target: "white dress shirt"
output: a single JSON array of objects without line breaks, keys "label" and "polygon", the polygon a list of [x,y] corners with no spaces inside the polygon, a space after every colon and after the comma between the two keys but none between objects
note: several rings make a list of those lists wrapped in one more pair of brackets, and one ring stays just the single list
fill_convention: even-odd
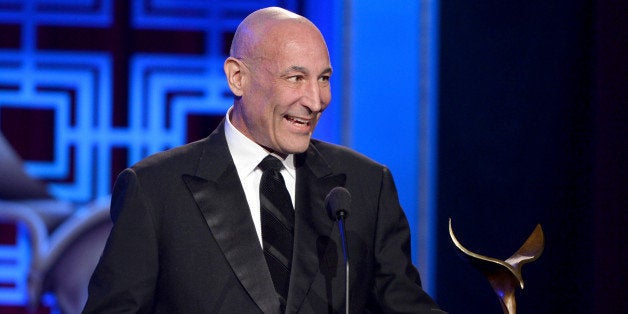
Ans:
[{"label": "white dress shirt", "polygon": [[[262,147],[244,135],[231,124],[229,116],[233,107],[228,110],[226,117],[225,130],[225,134],[228,147],[233,160],[248,203],[260,244],[262,244],[259,187],[262,174],[262,170],[258,168],[258,164],[267,156],[271,154]],[[274,154],[273,155],[283,162],[284,168],[280,171],[283,177],[294,207],[295,202],[296,170],[294,166],[294,155],[290,154],[284,159]]]}]

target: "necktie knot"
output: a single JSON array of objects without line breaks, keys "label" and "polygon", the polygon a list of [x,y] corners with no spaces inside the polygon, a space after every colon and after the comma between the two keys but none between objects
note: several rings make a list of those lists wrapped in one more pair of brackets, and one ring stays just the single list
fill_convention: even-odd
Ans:
[{"label": "necktie knot", "polygon": [[262,160],[258,166],[261,170],[265,172],[268,170],[272,170],[278,172],[283,168],[283,164],[282,163],[279,159],[274,156],[270,155],[268,155]]}]

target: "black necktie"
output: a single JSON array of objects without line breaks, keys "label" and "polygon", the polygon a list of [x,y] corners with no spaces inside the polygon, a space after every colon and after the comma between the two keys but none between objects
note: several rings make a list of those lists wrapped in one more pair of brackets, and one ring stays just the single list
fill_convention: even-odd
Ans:
[{"label": "black necktie", "polygon": [[263,172],[260,184],[260,200],[263,250],[280,303],[282,312],[284,312],[286,307],[289,287],[291,263],[292,259],[294,220],[294,211],[290,196],[280,171],[283,166],[280,160],[273,156],[269,155],[258,166]]}]

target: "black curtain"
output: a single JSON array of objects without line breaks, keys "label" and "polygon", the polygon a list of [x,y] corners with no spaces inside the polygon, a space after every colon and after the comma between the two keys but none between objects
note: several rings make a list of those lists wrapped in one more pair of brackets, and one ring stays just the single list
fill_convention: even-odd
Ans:
[{"label": "black curtain", "polygon": [[523,267],[525,290],[516,293],[519,313],[607,313],[626,306],[625,298],[620,298],[624,269],[622,265],[626,201],[626,149],[627,112],[625,85],[626,66],[619,59],[626,55],[625,30],[625,6],[616,1],[559,0],[555,1],[441,1],[439,169],[438,212],[438,299],[441,306],[452,313],[502,313],[496,297],[486,279],[457,256],[447,230],[447,218],[452,217],[454,230],[464,246],[479,253],[504,259],[516,251],[538,223],[543,226],[546,238],[545,251],[539,260]]}]

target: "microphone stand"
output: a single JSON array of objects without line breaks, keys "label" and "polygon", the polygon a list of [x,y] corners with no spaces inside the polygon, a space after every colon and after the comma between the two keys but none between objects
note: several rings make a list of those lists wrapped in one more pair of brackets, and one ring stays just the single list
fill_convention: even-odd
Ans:
[{"label": "microphone stand", "polygon": [[345,211],[341,209],[338,213],[338,223],[341,240],[342,244],[343,254],[345,265],[345,313],[349,314],[349,295],[350,297],[349,291],[350,281],[349,276],[350,272],[349,259],[344,225],[345,215]]},{"label": "microphone stand", "polygon": [[345,310],[346,314],[350,314],[350,271],[347,240],[345,230],[345,221],[349,214],[351,199],[349,191],[343,187],[334,187],[329,193],[325,199],[325,207],[330,220],[337,221],[340,235],[345,265]]}]

